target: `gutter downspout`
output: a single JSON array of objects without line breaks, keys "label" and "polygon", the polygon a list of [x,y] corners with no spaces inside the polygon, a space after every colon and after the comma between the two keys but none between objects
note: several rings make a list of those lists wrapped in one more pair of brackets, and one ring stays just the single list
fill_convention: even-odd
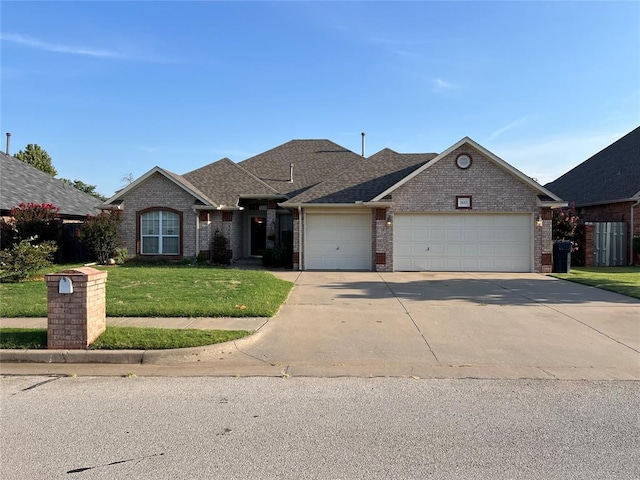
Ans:
[{"label": "gutter downspout", "polygon": [[630,248],[629,265],[633,265],[634,264],[633,253],[633,249],[634,227],[635,229],[634,220],[634,208],[640,205],[640,200],[637,200],[636,203],[631,205],[631,209],[630,232]]},{"label": "gutter downspout", "polygon": [[299,232],[299,251],[298,249],[299,257],[298,261],[299,265],[298,270],[302,272],[302,256],[303,258],[302,251],[302,242],[303,238],[302,233],[302,207],[298,205]]},{"label": "gutter downspout", "polygon": [[196,251],[195,253],[196,257],[200,254],[200,219],[199,212],[196,211],[196,239],[195,243]]}]

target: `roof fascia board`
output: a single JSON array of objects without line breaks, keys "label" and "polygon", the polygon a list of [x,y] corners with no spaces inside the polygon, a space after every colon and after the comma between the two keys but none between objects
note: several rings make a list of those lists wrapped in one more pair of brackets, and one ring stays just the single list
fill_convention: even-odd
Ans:
[{"label": "roof fascia board", "polygon": [[576,208],[581,207],[587,207],[601,205],[605,205],[617,203],[631,202],[635,202],[640,201],[640,195],[636,195],[633,197],[604,201],[599,202],[583,203],[580,204],[576,203],[575,206]]},{"label": "roof fascia board", "polygon": [[195,211],[240,211],[244,210],[244,207],[234,206],[227,206],[223,205],[217,206],[195,205],[191,208]]},{"label": "roof fascia board", "polygon": [[564,201],[542,201],[538,199],[537,201],[537,205],[541,207],[560,208],[568,206],[568,202]]},{"label": "roof fascia board", "polygon": [[506,170],[539,192],[550,197],[557,201],[562,201],[561,199],[515,168],[467,136],[454,144],[431,160],[426,163],[374,198],[370,201],[376,201],[381,199],[390,194],[395,190],[409,181],[457,149],[466,144],[470,145],[499,166]]},{"label": "roof fascia board", "polygon": [[325,209],[330,208],[332,209],[337,208],[366,208],[367,206],[362,202],[348,203],[295,203],[283,202],[277,204],[284,208],[321,208]]},{"label": "roof fascia board", "polygon": [[279,199],[284,199],[289,198],[285,195],[281,194],[242,194],[238,196],[241,199],[266,199],[270,200]]},{"label": "roof fascia board", "polygon": [[217,206],[214,202],[191,189],[166,172],[165,170],[157,166],[155,166],[150,170],[123,189],[119,191],[105,202],[104,205],[107,205],[118,199],[119,199],[135,188],[156,173],[160,174],[205,204]]}]

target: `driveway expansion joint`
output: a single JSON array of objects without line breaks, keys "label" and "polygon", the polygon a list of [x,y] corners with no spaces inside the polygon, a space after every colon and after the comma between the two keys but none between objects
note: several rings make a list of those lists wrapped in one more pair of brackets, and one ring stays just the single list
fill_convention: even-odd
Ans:
[{"label": "driveway expansion joint", "polygon": [[406,314],[410,319],[415,328],[416,329],[427,346],[430,352],[438,364],[441,365],[441,363],[423,332],[420,329],[415,320],[410,313],[400,298],[393,290],[391,287],[378,272],[378,276],[385,285],[388,288],[390,292],[402,307]]}]

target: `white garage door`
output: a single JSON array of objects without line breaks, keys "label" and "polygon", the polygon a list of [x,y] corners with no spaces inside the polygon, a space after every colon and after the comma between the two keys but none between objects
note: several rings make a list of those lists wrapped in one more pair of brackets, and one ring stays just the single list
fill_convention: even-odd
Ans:
[{"label": "white garage door", "polygon": [[401,271],[484,271],[531,272],[532,245],[531,232],[533,220],[530,214],[464,214],[395,214],[394,219],[394,270]]},{"label": "white garage door", "polygon": [[305,269],[345,270],[371,270],[372,261],[371,250],[371,212],[354,214],[352,213],[332,214],[308,213],[306,216]]}]

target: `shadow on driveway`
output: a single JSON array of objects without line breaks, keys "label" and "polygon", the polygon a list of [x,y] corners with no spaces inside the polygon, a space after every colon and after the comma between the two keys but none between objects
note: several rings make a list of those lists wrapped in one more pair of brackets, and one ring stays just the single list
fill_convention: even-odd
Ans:
[{"label": "shadow on driveway", "polygon": [[[448,304],[461,302],[476,305],[511,305],[518,306],[542,304],[549,305],[580,304],[599,305],[640,305],[640,300],[615,293],[538,274],[449,273],[420,272],[414,273],[393,272],[395,273],[371,273],[369,280],[366,273],[354,274],[350,281],[324,283],[319,285],[332,292],[335,299],[378,299],[396,297],[404,301],[434,303],[447,302]],[[305,272],[303,283],[309,280],[309,272]],[[325,276],[318,272],[318,280]]]}]

